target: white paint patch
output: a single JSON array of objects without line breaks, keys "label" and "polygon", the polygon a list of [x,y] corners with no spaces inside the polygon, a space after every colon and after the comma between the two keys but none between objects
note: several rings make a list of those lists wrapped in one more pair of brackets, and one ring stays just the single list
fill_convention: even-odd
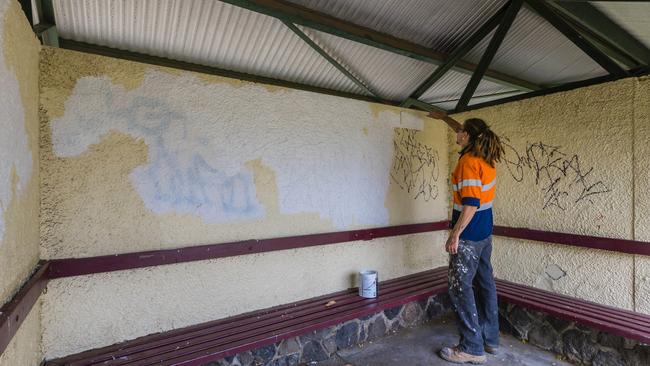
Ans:
[{"label": "white paint patch", "polygon": [[566,272],[561,268],[555,264],[551,264],[546,267],[544,271],[547,276],[553,280],[556,281],[560,279],[565,276],[566,276]]},{"label": "white paint patch", "polygon": [[[264,210],[256,198],[252,172],[245,166],[245,162],[261,158],[263,164],[272,168],[276,174],[281,213],[288,214],[316,212],[339,227],[351,225],[386,225],[390,217],[384,205],[393,155],[393,130],[401,124],[399,112],[385,111],[374,117],[367,103],[341,103],[339,98],[325,96],[315,104],[313,93],[285,90],[269,92],[264,87],[252,84],[236,87],[226,83],[205,83],[190,74],[180,76],[149,70],[139,88],[128,91],[104,77],[85,77],[78,80],[72,95],[66,103],[65,115],[51,122],[54,153],[63,157],[79,156],[113,129],[144,140],[149,149],[148,164],[135,169],[131,175],[131,180],[148,208],[158,214],[174,212],[198,215],[207,223],[264,217]],[[406,124],[422,128],[422,124],[408,120]]]},{"label": "white paint patch", "polygon": [[411,112],[402,111],[400,114],[401,119],[400,123],[401,123],[400,127],[410,129],[422,130],[424,127],[424,123],[423,119],[419,116]]},{"label": "white paint patch", "polygon": [[[0,247],[5,230],[5,224],[4,220],[5,212],[13,199],[12,188],[12,172],[14,168],[18,179],[15,193],[20,194],[31,177],[32,169],[32,156],[28,146],[28,141],[25,126],[25,116],[18,81],[13,73],[5,63],[5,57],[3,49],[4,41],[4,34],[0,31]],[[0,30],[4,29],[4,22],[5,14],[11,2],[3,0],[0,3]]]}]

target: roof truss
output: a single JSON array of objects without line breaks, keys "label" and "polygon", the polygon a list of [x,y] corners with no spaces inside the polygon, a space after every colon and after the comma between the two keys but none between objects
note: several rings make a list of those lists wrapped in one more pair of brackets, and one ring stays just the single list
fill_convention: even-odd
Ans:
[{"label": "roof truss", "polygon": [[[577,0],[511,0],[484,24],[456,50],[450,54],[440,53],[426,47],[303,7],[281,0],[220,0],[227,3],[274,17],[282,21],[305,42],[370,96],[341,92],[313,86],[179,61],[79,42],[61,39],[61,47],[86,52],[195,71],[363,100],[428,110],[440,109],[418,99],[450,70],[455,70],[472,76],[459,101],[455,111],[467,110],[542,95],[621,78],[648,74],[650,62],[650,49],[630,34],[587,1]],[[490,69],[489,66],[513,21],[522,3],[537,13],[562,33],[610,74],[606,76],[555,86],[542,86]],[[405,101],[385,100],[369,88],[368,83],[361,80],[319,46],[296,25],[301,25],[340,37],[439,66]],[[19,0],[31,24],[33,12],[40,21],[33,29],[45,45],[59,46],[59,38],[56,30],[52,0],[36,0],[34,9],[31,0]],[[481,80],[488,80],[526,93],[493,101],[481,102],[468,106]],[[461,59],[495,28],[497,29],[479,63],[474,64]]]},{"label": "roof truss", "polygon": [[[441,65],[445,63],[449,56],[418,44],[386,34],[300,6],[281,0],[220,0],[226,3],[267,15],[288,22],[301,25],[340,37],[426,62]],[[487,70],[485,74],[486,79],[499,84],[522,90],[539,90],[539,86],[533,83],[492,70]],[[472,74],[478,65],[460,60],[453,66],[454,70],[468,74]]]},{"label": "roof truss", "polygon": [[476,70],[472,76],[461,96],[456,108],[456,110],[462,110],[468,105],[469,101],[474,94],[485,73],[497,52],[523,4],[523,0],[511,0],[508,4],[504,14],[497,29],[483,55]]},{"label": "roof truss", "polygon": [[499,25],[505,13],[507,6],[505,6],[494,15],[478,30],[450,55],[446,62],[438,67],[425,81],[421,83],[418,87],[409,97],[409,99],[416,99],[420,97],[432,86],[439,80],[458,62],[494,29]]}]

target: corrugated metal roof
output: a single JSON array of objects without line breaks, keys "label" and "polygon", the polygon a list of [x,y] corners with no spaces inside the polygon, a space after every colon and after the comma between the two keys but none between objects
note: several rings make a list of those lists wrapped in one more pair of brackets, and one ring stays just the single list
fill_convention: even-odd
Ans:
[{"label": "corrugated metal roof", "polygon": [[[469,105],[473,105],[481,103],[488,102],[500,99],[518,95],[525,93],[526,92],[518,90],[516,91],[509,91],[493,94],[474,97]],[[432,103],[433,106],[447,110],[453,110],[457,105],[458,100],[451,100],[442,102]]]},{"label": "corrugated metal roof", "polygon": [[[444,102],[454,101],[455,107],[455,101],[459,100],[467,84],[471,78],[471,75],[453,71],[449,71],[437,82],[419,98],[422,101],[434,104]],[[481,80],[474,94],[475,97],[500,93],[514,91],[515,89],[497,84],[486,80]]]},{"label": "corrugated metal roof", "polygon": [[144,0],[140,1],[118,0],[101,1],[77,0],[61,0],[53,2],[59,35],[64,38],[159,56],[237,71],[360,94],[365,93],[296,35],[281,22],[276,19],[217,1],[195,0]]},{"label": "corrugated metal roof", "polygon": [[595,1],[590,3],[592,4],[632,35],[649,47],[650,47],[650,3],[646,2],[609,2]]},{"label": "corrugated metal roof", "polygon": [[405,100],[414,89],[436,69],[435,65],[413,59],[380,49],[368,46],[349,40],[311,29],[305,27],[301,27],[314,41],[361,80],[365,82],[373,92],[377,92],[381,97],[392,100]]},{"label": "corrugated metal roof", "polygon": [[507,0],[353,0],[289,0],[289,1],[380,32],[429,47],[441,52],[450,52],[455,49],[505,4]]},{"label": "corrugated metal roof", "polygon": [[[58,32],[64,38],[137,52],[357,94],[365,94],[362,90],[316,52],[279,20],[215,0],[53,0]],[[505,4],[507,0],[289,0],[294,3],[400,38],[446,53],[452,52]],[[523,7],[490,66],[494,70],[541,85],[552,85],[604,75],[605,71],[551,25],[527,8]],[[307,35],[382,98],[401,101],[409,96],[423,80],[436,69],[434,65],[304,27],[300,27]],[[456,103],[471,76],[451,70],[419,99],[432,103]],[[644,25],[637,35],[646,41],[650,39],[646,17],[639,17],[640,10],[624,13],[622,5],[608,2],[597,6],[622,22]],[[483,79],[469,104],[515,93],[515,89]],[[463,59],[477,64],[492,36],[488,36]],[[633,9],[646,9],[650,4],[631,4]]]},{"label": "corrugated metal roof", "polygon": [[[515,77],[519,77],[541,85],[552,85],[591,78],[607,74],[606,71],[595,62],[548,22],[526,7],[522,7],[492,62],[490,68]],[[466,55],[465,60],[478,63],[491,38],[491,34]]]}]

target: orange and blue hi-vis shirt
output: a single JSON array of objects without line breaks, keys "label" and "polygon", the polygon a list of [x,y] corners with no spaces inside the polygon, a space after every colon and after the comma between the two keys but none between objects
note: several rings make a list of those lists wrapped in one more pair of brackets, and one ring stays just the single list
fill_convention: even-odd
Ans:
[{"label": "orange and blue hi-vis shirt", "polygon": [[474,156],[470,153],[463,153],[459,159],[457,166],[452,174],[453,196],[453,211],[451,225],[453,227],[458,219],[462,210],[463,205],[473,206],[477,207],[477,211],[466,228],[461,233],[460,238],[465,240],[478,241],[482,240],[488,237],[492,234],[493,224],[493,216],[492,209],[496,186],[496,169],[479,157]]}]

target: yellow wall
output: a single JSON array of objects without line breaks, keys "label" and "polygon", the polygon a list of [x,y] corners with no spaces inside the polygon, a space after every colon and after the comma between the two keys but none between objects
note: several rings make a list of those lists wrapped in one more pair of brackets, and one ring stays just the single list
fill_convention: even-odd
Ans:
[{"label": "yellow wall", "polygon": [[[39,211],[38,102],[39,42],[35,37],[17,1],[0,0],[0,125],[1,129],[0,144],[0,225],[0,305],[9,301],[31,274],[39,258],[39,242],[38,219]],[[40,338],[40,304],[36,304],[17,335],[0,358],[0,365],[36,365],[41,361]]]},{"label": "yellow wall", "polygon": [[[424,118],[425,114],[334,97],[151,66],[57,49],[44,49],[41,62],[41,237],[44,258],[81,257],[223,242],[442,220],[448,219],[450,197],[448,175],[458,157],[446,125]],[[54,280],[43,300],[43,346],[48,359],[144,335],[331,292],[354,285],[354,272],[364,268],[377,268],[383,280],[446,264],[443,232],[439,232],[278,252]],[[650,241],[649,164],[645,159],[650,132],[650,80],[629,79],[455,115],[459,119],[483,117],[508,144],[506,160],[499,165],[495,217],[497,225],[607,237]],[[650,261],[646,257],[507,238],[496,238],[493,259],[497,277],[611,305],[650,314]],[[179,192],[180,201],[169,200],[168,192]]]},{"label": "yellow wall", "polygon": [[[641,241],[650,242],[650,160],[646,157],[650,156],[650,112],[650,78],[646,77],[637,81],[635,86],[634,131],[634,221],[634,238]],[[650,257],[637,255],[634,259],[634,268],[635,278],[634,287],[636,309],[643,312],[650,313]]]},{"label": "yellow wall", "polygon": [[[57,49],[44,50],[41,73],[43,118],[42,126],[42,194],[41,238],[46,258],[100,255],[256,238],[274,237],[446,219],[448,193],[446,186],[446,130],[420,113],[351,100],[203,75]],[[246,202],[228,202],[231,194]],[[431,157],[425,161],[417,160],[420,153]]]},{"label": "yellow wall", "polygon": [[[449,202],[447,171],[447,130],[421,113],[336,97],[180,71],[58,49],[45,48],[41,64],[41,149],[42,183],[41,238],[45,258],[79,257],[234,241],[446,220]],[[56,280],[51,282],[43,301],[43,345],[47,359],[157,332],[324,294],[355,286],[355,272],[368,268],[378,269],[382,281],[446,264],[445,234],[436,232],[340,244]]]},{"label": "yellow wall", "polygon": [[0,356],[0,365],[5,366],[39,366],[42,360],[41,337],[42,330],[40,317],[41,311],[40,300],[34,307],[22,324],[4,351]]},{"label": "yellow wall", "polygon": [[[495,203],[495,224],[506,226],[625,239],[649,241],[648,223],[650,219],[647,195],[649,184],[648,164],[642,156],[647,153],[648,129],[648,101],[650,96],[647,79],[627,79],[618,81],[472,111],[454,116],[461,121],[471,117],[484,118],[507,143],[506,160],[498,165],[498,179]],[[644,257],[597,250],[497,237],[493,259],[496,275],[501,278],[623,308],[650,313],[648,275],[648,260]]]}]

